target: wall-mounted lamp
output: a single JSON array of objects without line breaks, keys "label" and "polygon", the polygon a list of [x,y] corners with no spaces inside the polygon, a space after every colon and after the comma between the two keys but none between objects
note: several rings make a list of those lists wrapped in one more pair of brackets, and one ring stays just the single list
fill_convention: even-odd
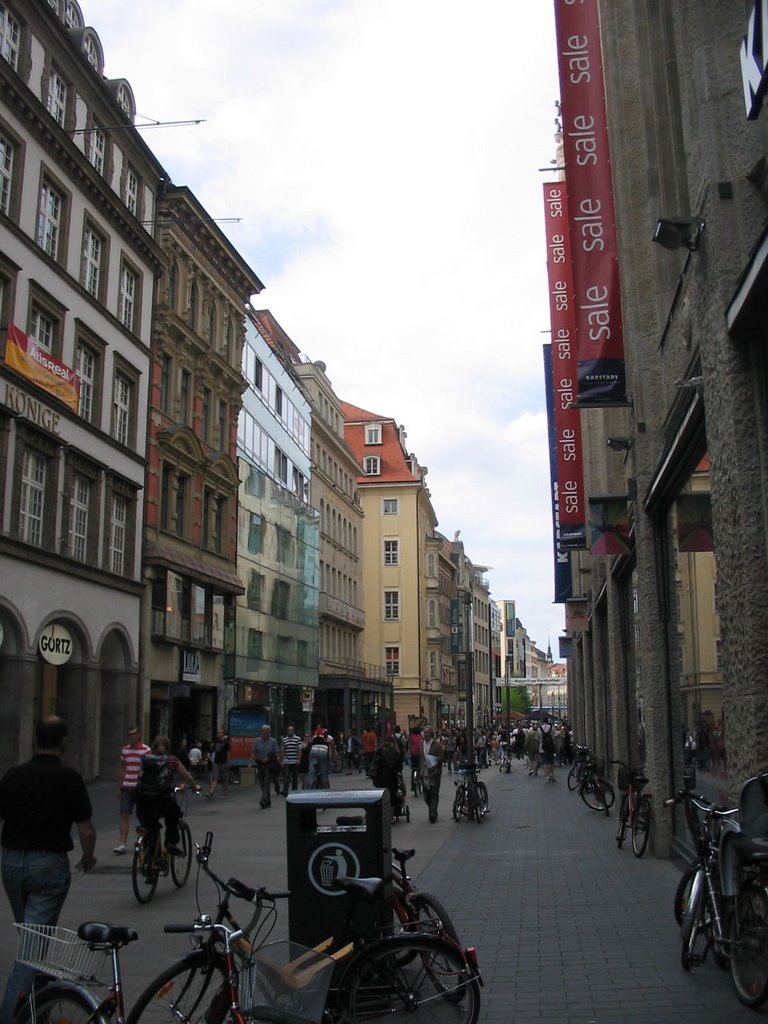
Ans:
[{"label": "wall-mounted lamp", "polygon": [[705,225],[703,218],[693,217],[684,218],[660,218],[657,222],[655,231],[652,240],[668,250],[675,250],[684,246],[694,253],[698,248]]},{"label": "wall-mounted lamp", "polygon": [[633,443],[631,439],[626,437],[609,437],[607,441],[608,447],[617,452],[628,452],[632,447]]}]

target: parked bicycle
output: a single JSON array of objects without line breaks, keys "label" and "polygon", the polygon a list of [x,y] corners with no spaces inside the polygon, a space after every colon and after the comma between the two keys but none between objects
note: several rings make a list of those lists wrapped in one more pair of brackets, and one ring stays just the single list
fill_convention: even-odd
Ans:
[{"label": "parked bicycle", "polygon": [[[126,1019],[119,961],[119,949],[137,938],[134,930],[90,923],[83,924],[72,942],[67,934],[66,981],[52,981],[35,990],[21,1007],[15,1024],[66,1022],[70,1024],[190,1024],[194,1022],[243,1024],[257,1019],[287,1024],[318,1024],[322,1020],[382,1022],[406,1015],[410,1024],[434,1024],[435,1019],[450,1024],[475,1024],[479,1013],[481,979],[474,950],[461,951],[455,944],[437,935],[404,933],[365,941],[351,929],[350,923],[357,901],[378,898],[384,883],[381,879],[345,879],[342,884],[354,895],[340,940],[329,939],[312,949],[289,943],[265,944],[276,919],[275,901],[290,894],[250,888],[236,879],[222,880],[208,866],[213,835],[207,834],[205,845],[198,850],[198,865],[222,892],[215,918],[200,914],[192,924],[166,926],[166,932],[193,932],[198,946],[154,980],[141,995]],[[104,998],[97,997],[98,980],[92,975],[92,956],[100,952],[111,953],[112,981]],[[51,972],[52,940],[67,929],[49,928],[39,944],[36,966]],[[228,907],[232,896],[249,902],[256,907],[250,921],[241,929]],[[18,926],[31,930],[42,926]]]},{"label": "parked bicycle", "polygon": [[591,751],[584,761],[578,788],[579,793],[582,799],[591,810],[602,810],[607,817],[615,801],[615,793],[611,784],[600,772],[598,762]]},{"label": "parked bicycle", "polygon": [[592,755],[592,752],[589,747],[577,745],[574,762],[567,776],[567,786],[570,791],[574,791],[578,789],[580,784],[585,764]]},{"label": "parked bicycle", "polygon": [[478,777],[479,767],[475,764],[462,764],[456,768],[456,774],[460,776],[459,780],[455,781],[456,791],[452,811],[454,820],[458,822],[462,816],[481,822],[483,817],[489,811],[489,802],[487,786]]},{"label": "parked bicycle", "polygon": [[446,936],[457,945],[460,945],[456,931],[448,914],[440,901],[430,893],[419,892],[407,872],[406,864],[415,854],[415,850],[400,850],[393,847],[392,852],[394,859],[391,876],[393,884],[393,909],[402,926],[407,930],[425,931],[436,934]]},{"label": "parked bicycle", "polygon": [[189,827],[184,819],[188,808],[188,791],[182,786],[176,786],[173,794],[182,815],[178,824],[179,838],[175,851],[168,850],[163,841],[163,829],[157,819],[137,827],[131,874],[134,894],[139,904],[146,904],[154,897],[160,876],[167,877],[169,873],[175,886],[182,889],[190,875],[193,851],[192,837]]},{"label": "parked bicycle", "polygon": [[610,763],[619,765],[618,780],[618,789],[623,792],[619,815],[618,828],[616,837],[617,845],[621,848],[629,830],[631,834],[632,849],[636,857],[642,857],[647,847],[650,833],[652,807],[650,794],[643,791],[648,782],[642,769],[633,769],[621,760],[614,760]]}]

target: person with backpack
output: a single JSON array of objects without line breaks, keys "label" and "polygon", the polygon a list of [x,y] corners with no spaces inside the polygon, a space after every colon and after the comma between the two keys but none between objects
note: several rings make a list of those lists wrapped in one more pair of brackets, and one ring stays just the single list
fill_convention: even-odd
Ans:
[{"label": "person with backpack", "polygon": [[153,742],[151,752],[141,757],[141,768],[136,788],[136,804],[139,820],[145,828],[159,828],[160,818],[164,818],[166,847],[170,854],[182,855],[183,851],[178,847],[179,837],[178,824],[182,815],[174,796],[174,778],[176,774],[195,792],[199,792],[200,788],[191,775],[175,755],[170,754],[170,742],[167,736],[158,735]]}]

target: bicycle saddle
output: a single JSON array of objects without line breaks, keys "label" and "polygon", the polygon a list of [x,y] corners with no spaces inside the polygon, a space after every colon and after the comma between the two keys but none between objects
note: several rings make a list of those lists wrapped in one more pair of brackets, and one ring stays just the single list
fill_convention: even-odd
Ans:
[{"label": "bicycle saddle", "polygon": [[87,942],[101,944],[110,944],[115,943],[126,944],[139,939],[138,933],[131,928],[96,922],[85,922],[78,927],[77,934],[80,939]]},{"label": "bicycle saddle", "polygon": [[415,854],[415,850],[400,850],[393,847],[391,851],[396,859],[400,859],[406,862],[412,858]]},{"label": "bicycle saddle", "polygon": [[385,884],[383,879],[379,878],[352,878],[346,877],[336,879],[336,884],[341,887],[352,893],[372,901],[379,896]]}]

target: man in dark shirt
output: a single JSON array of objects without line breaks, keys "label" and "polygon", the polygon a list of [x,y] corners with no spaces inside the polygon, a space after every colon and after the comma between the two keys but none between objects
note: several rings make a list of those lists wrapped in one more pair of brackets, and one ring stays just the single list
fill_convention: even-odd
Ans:
[{"label": "man in dark shirt", "polygon": [[[94,854],[96,834],[92,821],[91,803],[83,780],[75,770],[62,764],[67,728],[62,718],[50,717],[36,724],[36,754],[28,763],[11,768],[0,781],[0,817],[3,823],[0,839],[2,846],[2,881],[9,900],[15,921],[35,924],[56,925],[70,885],[69,851],[74,848],[71,833],[73,823],[77,824],[82,852],[83,871],[89,871],[96,862]],[[15,962],[0,1009],[0,1024],[11,1022],[18,997],[27,990],[34,970]]]}]

